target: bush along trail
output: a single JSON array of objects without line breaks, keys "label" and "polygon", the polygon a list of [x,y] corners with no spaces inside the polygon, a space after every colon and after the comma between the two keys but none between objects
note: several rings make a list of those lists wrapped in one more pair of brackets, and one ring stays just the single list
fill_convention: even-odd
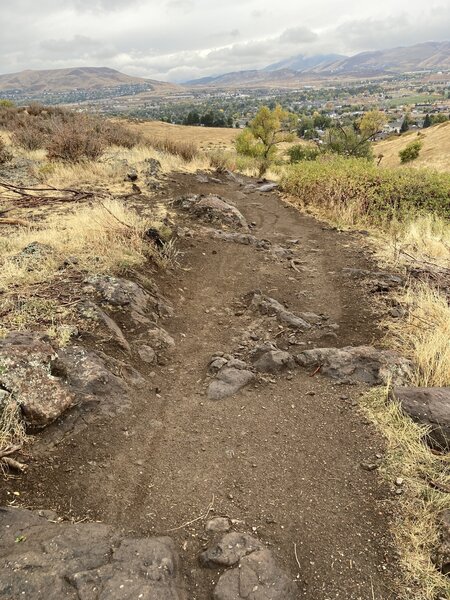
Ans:
[{"label": "bush along trail", "polygon": [[[431,597],[404,586],[401,556],[391,533],[407,486],[400,473],[381,478],[387,445],[359,404],[362,396],[373,386],[383,389],[388,383],[414,418],[420,418],[420,401],[437,407],[447,391],[418,393],[406,387],[414,367],[409,360],[381,345],[383,308],[379,295],[404,285],[402,275],[379,271],[357,233],[340,233],[283,203],[274,185],[226,173],[170,174],[151,198],[143,194],[126,196],[126,211],[164,213],[163,225],[174,233],[177,251],[157,229],[148,229],[145,243],[155,247],[147,262],[131,261],[144,254],[137,227],[130,232],[129,214],[106,204],[112,223],[121,230],[120,244],[134,248],[125,273],[109,273],[107,260],[95,274],[88,255],[53,255],[52,243],[27,241],[12,263],[27,264],[27,274],[61,260],[55,279],[45,284],[37,277],[27,285],[47,285],[45,298],[60,302],[55,319],[69,318],[73,324],[64,338],[61,324],[56,338],[23,319],[0,339],[3,465],[0,518],[0,598],[70,599],[225,600],[363,600]],[[449,440],[449,426],[437,423],[443,414],[437,409],[432,413],[436,445]],[[441,544],[435,568],[448,569],[449,555]]]}]

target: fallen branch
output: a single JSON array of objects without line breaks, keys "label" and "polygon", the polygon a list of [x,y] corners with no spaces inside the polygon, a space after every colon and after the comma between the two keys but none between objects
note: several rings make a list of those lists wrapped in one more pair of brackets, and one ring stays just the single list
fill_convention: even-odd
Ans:
[{"label": "fallen branch", "polygon": [[321,364],[319,365],[318,365],[316,369],[308,376],[312,377],[315,376],[320,370],[322,368],[322,364]]},{"label": "fallen branch", "polygon": [[10,457],[6,456],[1,459],[0,458],[0,462],[4,464],[9,468],[20,472],[24,472],[27,468],[27,464],[21,463]]},{"label": "fallen branch", "polygon": [[22,219],[12,218],[0,218],[0,225],[18,225],[28,227],[32,226],[31,225],[31,223]]},{"label": "fallen branch", "polygon": [[425,264],[433,267],[443,271],[447,273],[450,273],[450,269],[446,267],[440,265],[426,260],[415,257],[404,250],[400,250],[400,253],[405,255],[412,259],[412,260],[416,262]]}]

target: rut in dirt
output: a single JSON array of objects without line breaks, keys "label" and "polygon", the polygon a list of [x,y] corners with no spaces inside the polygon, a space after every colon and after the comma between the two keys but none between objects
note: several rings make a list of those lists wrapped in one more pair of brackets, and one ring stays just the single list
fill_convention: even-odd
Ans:
[{"label": "rut in dirt", "polygon": [[[297,597],[307,600],[387,600],[395,597],[395,556],[388,531],[392,499],[375,472],[360,467],[383,453],[383,444],[366,418],[358,411],[357,400],[365,387],[337,383],[317,373],[290,365],[279,373],[258,375],[235,396],[213,402],[207,395],[207,369],[212,357],[245,362],[251,347],[272,339],[280,351],[293,354],[313,347],[371,345],[380,337],[378,309],[366,287],[346,273],[345,269],[374,269],[358,235],[337,232],[285,204],[276,192],[259,192],[256,186],[223,177],[203,183],[191,175],[175,175],[160,197],[161,202],[191,193],[219,195],[242,212],[256,239],[269,241],[269,248],[218,239],[197,227],[197,223],[180,211],[176,217],[186,230],[179,246],[183,253],[180,270],[159,276],[158,284],[174,307],[174,316],[165,319],[164,326],[177,343],[160,367],[147,367],[134,360],[131,364],[143,373],[147,384],[136,394],[129,409],[114,418],[104,418],[64,438],[41,464],[35,464],[21,481],[13,483],[29,507],[55,509],[60,515],[104,522],[132,535],[170,535],[181,555],[183,584],[190,600],[210,599],[222,568],[207,568],[197,560],[211,540],[204,523],[213,516],[228,517],[235,531],[251,534],[266,547],[295,586]],[[321,325],[293,335],[289,326],[270,315],[253,310],[248,302],[255,292],[274,299],[295,315],[312,313],[322,318]],[[275,247],[292,249],[295,260],[269,251]]]}]

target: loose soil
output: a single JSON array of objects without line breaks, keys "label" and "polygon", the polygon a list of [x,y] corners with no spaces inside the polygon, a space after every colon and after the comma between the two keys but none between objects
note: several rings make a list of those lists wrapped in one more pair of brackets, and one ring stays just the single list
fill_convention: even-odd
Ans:
[{"label": "loose soil", "polygon": [[[256,248],[199,236],[184,238],[179,244],[184,253],[179,269],[158,276],[157,284],[174,305],[176,315],[163,323],[178,345],[165,365],[144,372],[149,385],[135,394],[131,409],[114,418],[97,421],[31,460],[27,475],[7,481],[0,499],[9,504],[17,491],[16,505],[56,510],[60,516],[76,520],[97,520],[138,535],[168,534],[176,540],[182,559],[189,600],[208,600],[219,572],[201,567],[197,558],[209,538],[205,536],[203,516],[211,503],[211,514],[226,515],[236,520],[236,528],[256,535],[271,548],[279,564],[298,581],[298,597],[307,600],[386,600],[395,598],[395,555],[388,532],[393,496],[376,473],[361,469],[361,463],[384,451],[382,441],[355,404],[362,388],[342,385],[300,369],[250,386],[235,397],[216,402],[208,400],[205,393],[206,368],[214,351],[233,352],[238,348],[243,335],[259,317],[243,309],[242,298],[256,288],[285,304],[290,311],[324,313],[339,325],[337,341],[324,345],[369,345],[380,337],[376,305],[362,284],[342,272],[345,267],[374,268],[358,234],[340,233],[284,204],[277,193],[244,192],[236,181],[202,184],[193,175],[174,175],[160,199],[191,193],[216,193],[235,204],[255,226],[251,233],[279,244],[298,238],[299,257],[304,261],[299,271]],[[275,336],[279,324],[269,320]]]}]

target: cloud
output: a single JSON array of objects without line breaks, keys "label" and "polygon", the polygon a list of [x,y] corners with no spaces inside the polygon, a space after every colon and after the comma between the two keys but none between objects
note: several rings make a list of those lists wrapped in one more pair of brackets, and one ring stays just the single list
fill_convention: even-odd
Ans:
[{"label": "cloud", "polygon": [[29,68],[48,68],[92,65],[113,67],[134,75],[177,81],[235,70],[254,69],[299,54],[309,55],[326,52],[353,53],[427,41],[448,39],[450,30],[450,6],[442,0],[397,0],[379,0],[375,3],[347,0],[284,0],[276,5],[270,0],[230,0],[226,3],[215,0],[38,0],[16,0],[0,3],[0,21],[3,25],[0,40],[0,72],[11,72]]},{"label": "cloud", "polygon": [[279,38],[280,43],[293,44],[297,44],[312,42],[318,39],[318,34],[308,28],[303,26],[298,27],[290,28],[284,31]]}]

